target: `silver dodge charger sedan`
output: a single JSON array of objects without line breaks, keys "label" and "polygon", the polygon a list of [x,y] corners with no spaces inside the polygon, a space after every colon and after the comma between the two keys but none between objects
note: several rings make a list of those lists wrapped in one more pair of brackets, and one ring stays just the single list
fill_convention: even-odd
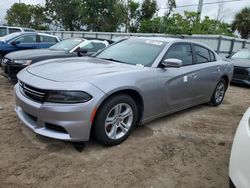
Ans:
[{"label": "silver dodge charger sedan", "polygon": [[89,140],[92,134],[100,144],[110,146],[121,143],[128,137],[135,126],[139,124],[143,124],[152,120],[199,104],[206,103],[217,106],[223,101],[224,96],[233,74],[233,64],[223,60],[210,48],[201,44],[180,39],[166,38],[152,38],[137,37],[122,40],[110,46],[91,57],[83,57],[47,60],[30,66],[26,68],[18,74],[18,82],[15,87],[16,103],[16,113],[22,122],[38,134],[57,139],[76,142]]}]

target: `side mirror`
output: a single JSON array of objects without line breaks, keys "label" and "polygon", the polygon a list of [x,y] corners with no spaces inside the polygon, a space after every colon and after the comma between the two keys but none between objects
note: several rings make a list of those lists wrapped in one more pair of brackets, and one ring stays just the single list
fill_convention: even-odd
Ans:
[{"label": "side mirror", "polygon": [[171,68],[169,67],[176,68],[180,68],[182,65],[182,60],[178,59],[170,58],[169,59],[165,59],[161,64],[164,68]]},{"label": "side mirror", "polygon": [[226,58],[230,58],[231,56],[232,55],[227,55]]},{"label": "side mirror", "polygon": [[86,54],[88,51],[88,50],[80,48],[79,46],[78,48],[76,48],[74,52],[78,52],[77,53],[78,56],[82,56],[82,54]]},{"label": "side mirror", "polygon": [[18,46],[16,45],[20,43],[20,41],[12,41],[10,44],[14,46]]}]

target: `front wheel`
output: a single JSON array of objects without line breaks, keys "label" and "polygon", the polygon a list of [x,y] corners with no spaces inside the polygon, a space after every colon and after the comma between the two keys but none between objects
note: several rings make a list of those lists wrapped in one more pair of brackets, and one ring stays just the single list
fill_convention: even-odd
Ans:
[{"label": "front wheel", "polygon": [[110,98],[105,101],[101,106],[97,113],[94,123],[94,134],[97,141],[102,144],[107,146],[111,146],[119,144],[125,140],[126,140],[135,126],[138,118],[138,112],[136,104],[134,100],[130,96],[123,94],[125,95],[117,95]]},{"label": "front wheel", "polygon": [[225,80],[223,79],[221,79],[217,85],[214,92],[210,102],[211,105],[216,106],[220,105],[222,102],[224,98],[226,90],[227,90],[227,85]]}]

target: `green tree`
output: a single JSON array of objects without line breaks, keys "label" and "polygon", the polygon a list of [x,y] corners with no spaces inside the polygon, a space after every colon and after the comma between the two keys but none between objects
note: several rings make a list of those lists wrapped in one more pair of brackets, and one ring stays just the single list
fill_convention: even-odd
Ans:
[{"label": "green tree", "polygon": [[11,26],[15,26],[30,27],[31,17],[32,15],[30,11],[30,5],[27,5],[23,3],[16,3],[12,5],[10,9],[7,10],[7,15],[6,13],[5,19],[7,20],[7,24]]},{"label": "green tree", "polygon": [[148,20],[152,19],[152,18],[157,11],[157,5],[156,0],[145,0],[142,2],[141,9],[141,15],[140,19],[143,20]]},{"label": "green tree", "polygon": [[244,8],[239,12],[235,15],[234,22],[233,20],[232,27],[233,31],[237,31],[236,30],[240,33],[241,37],[247,39],[249,37],[250,33],[250,7],[245,7],[247,8]]},{"label": "green tree", "polygon": [[163,21],[162,17],[157,17],[155,18],[150,20],[146,19],[142,20],[141,23],[140,28],[140,32],[145,33],[164,33],[164,27],[162,27],[163,25]]},{"label": "green tree", "polygon": [[49,24],[50,22],[46,15],[45,14],[45,8],[39,5],[27,5],[23,3],[17,4],[19,3],[14,3],[11,8],[7,10],[6,18],[8,25],[15,26],[30,27],[38,30],[41,29],[48,29]]},{"label": "green tree", "polygon": [[136,2],[132,0],[130,0],[128,1],[127,10],[127,26],[130,32],[137,32],[139,28],[140,22],[140,3]]},{"label": "green tree", "polygon": [[165,17],[168,18],[173,11],[175,7],[176,9],[176,1],[174,0],[167,0],[167,8],[165,13]]},{"label": "green tree", "polygon": [[46,0],[45,6],[46,8],[48,17],[53,21],[55,25],[61,25],[65,28],[64,29],[73,31],[75,30],[79,30],[82,24],[81,21],[81,17],[80,12],[82,4],[81,5],[81,0]]},{"label": "green tree", "polygon": [[126,11],[125,10],[125,6],[122,2],[121,0],[101,0],[103,1],[97,0],[83,0],[82,2],[81,17],[88,30],[97,31],[116,31],[121,24],[125,22],[125,15]]},{"label": "green tree", "polygon": [[39,30],[46,30],[48,29],[51,22],[51,20],[47,17],[46,12],[46,8],[40,5],[32,5],[30,6],[31,18],[31,24],[30,24],[32,28]]}]

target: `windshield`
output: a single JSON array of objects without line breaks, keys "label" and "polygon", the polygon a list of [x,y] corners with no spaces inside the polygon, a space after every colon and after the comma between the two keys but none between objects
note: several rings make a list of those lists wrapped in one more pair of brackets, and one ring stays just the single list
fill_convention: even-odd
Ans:
[{"label": "windshield", "polygon": [[237,52],[230,58],[235,59],[250,59],[250,50],[241,50]]},{"label": "windshield", "polygon": [[7,41],[16,37],[20,35],[20,33],[18,32],[10,34],[9,34],[0,38],[2,39],[0,40]]},{"label": "windshield", "polygon": [[127,39],[107,48],[96,56],[98,58],[111,60],[123,63],[132,64],[134,65],[139,64],[146,66],[151,66],[159,54],[165,46],[168,43],[164,42],[150,39],[142,39],[136,38],[138,39],[132,38],[134,39]]},{"label": "windshield", "polygon": [[82,42],[85,40],[83,39],[67,39],[65,40],[64,40],[50,47],[49,49],[53,50],[68,51],[72,50],[74,48]]}]

